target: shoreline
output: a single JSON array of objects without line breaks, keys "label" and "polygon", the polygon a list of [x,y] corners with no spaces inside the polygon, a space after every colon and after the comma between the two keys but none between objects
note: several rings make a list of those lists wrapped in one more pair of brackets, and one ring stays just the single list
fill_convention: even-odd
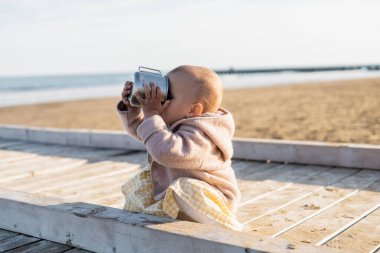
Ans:
[{"label": "shoreline", "polygon": [[[248,88],[225,89],[222,106],[233,113],[236,125],[235,137],[245,137],[270,139],[320,141],[327,142],[373,144],[380,146],[380,78],[368,78],[364,79],[315,82],[311,83]],[[119,98],[113,97],[111,98],[91,99],[29,105],[25,105],[0,108],[0,124],[13,124],[44,127],[99,129],[108,130],[123,130],[115,108]]]},{"label": "shoreline", "polygon": [[[119,96],[121,86],[123,86],[123,80],[127,80],[133,78],[132,74],[123,76],[116,74],[118,80],[106,81],[103,82],[108,84],[102,84],[98,79],[102,80],[99,76],[95,75],[79,76],[78,79],[72,80],[70,75],[66,81],[65,76],[52,77],[50,80],[49,77],[43,76],[36,78],[31,82],[39,88],[27,89],[19,87],[28,87],[28,78],[16,78],[10,84],[0,78],[0,108],[10,107],[22,105],[29,105],[39,103],[50,103],[94,99],[109,98]],[[321,82],[329,82],[339,80],[350,80],[368,78],[380,78],[380,71],[367,71],[356,70],[352,71],[300,72],[285,72],[269,74],[242,74],[222,75],[220,76],[224,85],[224,90],[231,90],[243,88],[254,88],[283,86],[306,83]],[[77,81],[83,85],[75,85]],[[58,82],[63,85],[57,85]],[[64,86],[65,82],[68,86]]]}]

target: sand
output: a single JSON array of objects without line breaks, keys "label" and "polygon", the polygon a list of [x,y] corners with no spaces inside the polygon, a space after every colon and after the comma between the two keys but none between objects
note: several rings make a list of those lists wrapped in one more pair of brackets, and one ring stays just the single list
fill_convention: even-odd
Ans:
[{"label": "sand", "polygon": [[[380,144],[380,78],[367,78],[369,79],[334,81],[328,81],[294,85],[226,90],[224,94],[224,100],[222,105],[233,113],[236,124],[235,136],[240,137],[318,141],[348,143]],[[0,124],[11,124],[35,126],[66,128],[83,128],[94,129],[123,130],[114,106],[120,98],[106,98],[102,99],[62,102],[0,108]]]}]

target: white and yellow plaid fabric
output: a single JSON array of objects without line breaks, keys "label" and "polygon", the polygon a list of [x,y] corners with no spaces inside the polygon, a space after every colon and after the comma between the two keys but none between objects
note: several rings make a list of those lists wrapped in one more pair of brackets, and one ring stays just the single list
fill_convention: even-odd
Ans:
[{"label": "white and yellow plaid fabric", "polygon": [[[187,204],[197,210],[197,212],[218,224],[234,230],[241,230],[241,225],[236,219],[235,214],[230,211],[225,204],[223,195],[220,191],[203,181],[191,178],[180,178],[174,181],[169,187],[166,192],[164,199],[156,202],[153,197],[153,187],[149,167],[146,167],[143,171],[122,186],[122,191],[125,196],[125,202],[124,209],[135,212],[139,212],[166,217],[177,218],[180,208],[175,200],[173,192]],[[182,210],[185,214],[187,210]]]}]

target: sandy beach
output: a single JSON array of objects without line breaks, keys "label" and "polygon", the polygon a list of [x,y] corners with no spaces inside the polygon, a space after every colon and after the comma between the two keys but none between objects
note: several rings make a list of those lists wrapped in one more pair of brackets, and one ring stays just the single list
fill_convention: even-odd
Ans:
[{"label": "sandy beach", "polygon": [[[278,139],[322,141],[330,142],[380,144],[380,78],[368,78],[364,79],[337,81],[328,81],[282,86],[225,90],[222,106],[233,112],[236,124],[236,137],[244,137]],[[117,130],[123,130],[115,108],[119,98],[110,98],[29,105],[0,108],[0,124],[11,124],[35,126],[66,128],[79,128]]]}]

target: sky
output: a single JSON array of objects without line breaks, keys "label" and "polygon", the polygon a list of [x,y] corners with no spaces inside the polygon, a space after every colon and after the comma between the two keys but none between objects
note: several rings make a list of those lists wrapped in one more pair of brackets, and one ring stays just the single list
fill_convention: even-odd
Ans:
[{"label": "sky", "polygon": [[368,64],[380,64],[380,38],[378,13],[380,9],[380,0],[309,0],[305,1],[289,0],[194,0],[190,1],[170,0],[155,1],[141,0],[64,0],[0,0],[0,76],[39,75],[122,72],[136,71],[139,65],[168,70],[183,64],[189,64],[207,66],[214,69],[239,68],[250,68]]}]

